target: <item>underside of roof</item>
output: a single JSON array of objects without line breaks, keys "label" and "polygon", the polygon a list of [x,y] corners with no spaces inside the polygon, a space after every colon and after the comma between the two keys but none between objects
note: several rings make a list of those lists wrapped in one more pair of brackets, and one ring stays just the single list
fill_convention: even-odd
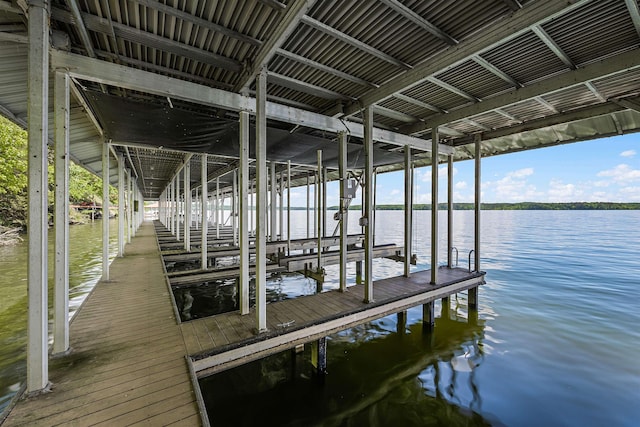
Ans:
[{"label": "underside of roof", "polygon": [[[194,154],[209,153],[209,179],[228,183],[238,159],[238,113],[245,110],[255,115],[255,80],[261,69],[267,72],[268,159],[283,169],[289,160],[293,166],[294,184],[303,184],[314,169],[318,150],[323,151],[323,165],[331,170],[337,167],[337,131],[345,130],[349,136],[349,169],[362,169],[362,109],[371,105],[374,114],[375,164],[379,172],[403,168],[403,146],[412,146],[415,165],[431,165],[431,132],[437,128],[442,147],[451,151],[455,161],[473,158],[475,140],[481,139],[483,157],[633,132],[640,130],[640,8],[637,0],[456,0],[245,0],[51,0],[51,67],[72,75],[70,134],[72,159],[100,175],[102,143],[111,142],[115,153],[124,157],[146,199],[157,199],[181,165]],[[26,2],[0,0],[0,113],[26,128],[27,118],[27,62],[28,44]],[[199,162],[192,163],[193,186],[199,181]],[[111,176],[115,183],[118,174],[113,160]]]}]

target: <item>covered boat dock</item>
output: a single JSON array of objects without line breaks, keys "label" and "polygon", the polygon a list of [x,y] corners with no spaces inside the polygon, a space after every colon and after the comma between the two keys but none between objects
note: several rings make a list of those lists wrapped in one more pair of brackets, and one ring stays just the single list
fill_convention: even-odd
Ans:
[{"label": "covered boat dock", "polygon": [[[38,409],[79,385],[72,377],[91,375],[78,359],[82,352],[104,352],[99,361],[107,378],[121,358],[134,360],[145,351],[168,352],[181,393],[175,422],[209,423],[197,404],[197,378],[275,351],[314,341],[321,354],[325,335],[423,303],[426,325],[433,324],[433,300],[467,290],[474,307],[484,275],[481,269],[481,161],[484,157],[634,132],[640,129],[640,7],[637,0],[564,0],[417,1],[259,0],[236,1],[74,0],[0,0],[0,113],[29,132],[29,232],[27,377],[24,396],[6,420],[7,425],[33,424]],[[104,179],[103,210],[109,210],[109,184],[118,187],[118,259],[109,267],[108,238],[103,242],[103,277],[73,323],[68,315],[68,163],[71,159]],[[172,306],[171,285],[201,275],[222,275],[211,262],[219,250],[236,257],[232,277],[238,277],[239,310],[181,324],[175,310],[164,318],[157,342],[123,324],[91,321],[91,313],[112,317],[126,309],[116,303],[118,293],[147,297],[137,301],[150,318]],[[376,176],[389,171],[405,171],[403,244],[387,253],[374,246]],[[453,203],[453,165],[466,159],[475,162],[475,236],[468,269],[457,269],[454,262]],[[271,271],[300,268],[296,255],[320,276],[325,262],[339,265],[339,290],[266,305],[266,280]],[[413,268],[414,168],[431,166],[431,236],[428,271]],[[144,406],[127,409],[114,399],[111,407],[98,409],[102,394],[87,390],[86,405],[126,424],[154,420],[169,395],[145,387],[151,396]],[[49,347],[47,159],[51,148],[55,158],[55,290],[53,310],[53,345]],[[291,191],[306,189],[307,236],[291,239]],[[391,256],[403,264],[403,275],[373,281],[374,257]],[[156,279],[146,287],[122,277],[121,269],[129,261],[139,263]],[[151,367],[145,379],[109,383],[115,395],[162,382]],[[447,168],[447,230],[438,225],[440,163]],[[338,181],[340,190],[334,229],[328,223],[327,182]],[[190,273],[166,274],[166,263],[182,259],[199,265]],[[158,202],[158,241],[152,224],[144,221],[144,201]],[[347,287],[347,262],[359,262],[359,285]],[[73,421],[59,414],[37,418],[44,425]],[[358,223],[358,237],[347,235],[348,223]],[[109,236],[109,221],[103,221],[103,236]],[[147,255],[135,255],[143,241]],[[348,208],[359,199],[361,212]],[[250,287],[255,285],[255,302],[250,299]]]}]

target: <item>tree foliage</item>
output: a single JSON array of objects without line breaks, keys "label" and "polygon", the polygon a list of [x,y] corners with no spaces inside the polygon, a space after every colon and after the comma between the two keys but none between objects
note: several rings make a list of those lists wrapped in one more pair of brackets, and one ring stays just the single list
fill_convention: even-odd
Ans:
[{"label": "tree foliage", "polygon": [[[0,115],[0,225],[26,226],[27,204],[27,132]],[[69,173],[69,197],[71,203],[101,203],[102,197],[102,180],[78,165],[71,163]],[[48,169],[49,204],[53,205],[54,174],[52,150],[50,151]],[[117,191],[114,187],[110,187],[110,199],[113,203],[117,203]]]}]

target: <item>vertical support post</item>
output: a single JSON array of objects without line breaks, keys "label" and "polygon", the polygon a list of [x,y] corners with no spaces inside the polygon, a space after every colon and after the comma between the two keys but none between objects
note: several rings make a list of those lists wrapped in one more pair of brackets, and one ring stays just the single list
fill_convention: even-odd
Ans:
[{"label": "vertical support post", "polygon": [[[121,154],[117,159],[118,165],[118,256],[123,258],[125,249],[125,189],[124,158]],[[160,204],[162,200],[161,196],[159,203]],[[159,205],[159,209],[161,209],[161,205]]]},{"label": "vertical support post", "polygon": [[[132,180],[131,171],[127,169],[126,173],[127,179],[127,208],[128,206],[127,213],[127,243],[131,243],[132,233],[132,213],[133,209],[132,202],[132,191],[133,187]],[[172,228],[172,234],[173,232],[173,222],[171,222]],[[173,219],[170,220],[173,221]]]},{"label": "vertical support post", "polygon": [[434,327],[435,323],[434,308],[434,302],[430,300],[430,302],[423,304],[423,331],[432,331]]},{"label": "vertical support post", "polygon": [[270,162],[270,228],[270,236],[269,241],[277,241],[277,185],[276,166],[275,162]]},{"label": "vertical support post", "polygon": [[347,150],[347,135],[344,131],[338,133],[339,147],[339,160],[340,194],[339,215],[340,213],[340,274],[340,291],[345,292],[347,288],[347,255],[348,217],[348,200],[347,193],[348,189],[347,166],[348,159]]},{"label": "vertical support post", "polygon": [[179,171],[176,175],[175,181],[176,187],[175,185],[176,205],[176,240],[178,241],[180,240],[181,232],[180,233],[181,228],[180,219],[181,221],[182,208],[180,190],[180,174]]},{"label": "vertical support post", "polygon": [[287,247],[288,249],[286,254],[290,255],[291,235],[291,162],[289,159],[287,162]]},{"label": "vertical support post", "polygon": [[240,251],[240,274],[239,278],[240,296],[240,314],[245,315],[249,313],[249,285],[250,281],[249,268],[249,235],[248,212],[249,163],[249,113],[241,110],[239,127],[240,147],[239,181],[240,193],[239,201],[240,207],[240,219],[239,223],[240,231],[240,239],[239,243]]},{"label": "vertical support post", "polygon": [[373,284],[372,271],[374,227],[373,220],[373,158],[374,154],[373,149],[373,108],[370,106],[364,109],[364,140],[365,162],[365,190],[364,195],[365,201],[364,206],[365,210],[364,214],[365,224],[365,244],[364,273],[365,286],[364,293],[364,303],[370,303],[374,301],[373,292]]},{"label": "vertical support post", "polygon": [[396,332],[397,333],[401,335],[404,335],[406,331],[407,313],[407,312],[408,311],[404,310],[399,312],[396,315],[397,319]]},{"label": "vertical support post", "polygon": [[322,205],[321,213],[322,223],[321,221],[322,226],[321,231],[322,229],[322,235],[324,238],[327,234],[327,168],[323,166],[322,171],[322,200],[321,207]]},{"label": "vertical support post", "polygon": [[250,216],[249,225],[249,233],[250,235],[255,234],[255,227],[254,214],[255,210],[254,205],[255,205],[254,198],[255,191],[254,190],[254,185],[255,185],[253,181],[251,181],[250,184],[249,207]]},{"label": "vertical support post", "polygon": [[431,153],[432,159],[432,181],[431,226],[431,284],[436,284],[438,276],[438,150],[439,134],[437,126],[432,129],[432,149]]},{"label": "vertical support post", "polygon": [[220,239],[220,213],[221,209],[220,204],[220,179],[218,176],[216,179],[216,188],[215,207],[215,211],[216,233],[216,239]]},{"label": "vertical support post", "polygon": [[[170,231],[173,236],[174,232],[173,211],[173,179],[169,184],[167,198],[168,200],[167,219],[169,231]],[[130,178],[128,176],[128,182]]]},{"label": "vertical support post", "polygon": [[310,178],[309,174],[307,174],[306,181],[306,237],[310,239]]},{"label": "vertical support post", "polygon": [[109,154],[109,143],[103,143],[102,148],[102,170],[103,190],[102,213],[102,281],[109,281],[109,171],[110,167]]},{"label": "vertical support post", "polygon": [[201,159],[201,185],[202,187],[201,194],[201,267],[203,270],[207,268],[208,256],[207,250],[208,250],[208,196],[208,185],[207,154],[203,153]]},{"label": "vertical support post", "polygon": [[285,235],[284,232],[284,186],[285,181],[284,177],[285,173],[285,170],[281,170],[280,174],[280,178],[278,187],[279,205],[279,230],[280,240],[284,240]]},{"label": "vertical support post", "polygon": [[[475,231],[474,248],[475,264],[474,271],[479,272],[480,270],[480,253],[481,219],[481,139],[480,135],[476,135],[475,144],[475,212]],[[478,305],[478,287],[476,287],[468,290],[468,304],[470,309],[477,309]]]},{"label": "vertical support post", "polygon": [[326,337],[323,337],[317,340],[317,364],[316,368],[317,368],[316,372],[320,378],[327,373],[327,342]]},{"label": "vertical support post", "polygon": [[238,191],[238,173],[237,169],[233,171],[232,194],[231,202],[233,207],[231,209],[232,217],[233,243],[236,247],[238,244]]},{"label": "vertical support post", "polygon": [[191,231],[192,205],[191,194],[190,181],[191,172],[190,168],[191,162],[191,157],[187,158],[184,168],[184,249],[190,252],[191,240]]},{"label": "vertical support post", "polygon": [[322,185],[321,181],[322,173],[322,150],[317,150],[317,179],[315,188],[316,190],[316,208],[317,214],[316,218],[317,244],[317,272],[321,272],[322,268],[322,233],[323,235],[321,215],[322,209]]},{"label": "vertical support post", "polygon": [[448,218],[447,225],[447,264],[449,268],[454,268],[452,255],[453,243],[453,175],[453,155],[448,155],[447,162],[447,214]]},{"label": "vertical support post", "polygon": [[200,215],[201,210],[199,205],[200,201],[199,194],[199,190],[196,186],[194,200],[195,208],[194,206],[195,218],[195,222],[194,220],[196,230],[199,230],[200,220],[201,220]]},{"label": "vertical support post", "polygon": [[266,135],[266,100],[267,70],[262,68],[256,79],[256,174],[257,184],[256,188],[257,198],[257,220],[255,245],[256,249],[256,305],[257,329],[259,333],[267,330],[266,317],[266,213],[267,208],[266,191],[267,176],[266,153],[267,140]]},{"label": "vertical support post", "polygon": [[413,206],[413,194],[412,190],[413,182],[412,156],[411,147],[407,144],[404,148],[405,162],[404,176],[405,204],[404,208],[405,212],[404,229],[404,246],[405,250],[404,269],[404,277],[409,277],[410,275],[412,248],[412,228]]},{"label": "vertical support post", "polygon": [[27,392],[45,389],[48,383],[48,360],[47,356],[48,330],[48,291],[47,208],[47,182],[48,96],[49,90],[48,86],[49,66],[48,58],[49,40],[49,13],[47,1],[32,1],[28,3],[29,18],[28,23],[28,157],[28,280],[28,335],[27,358]]},{"label": "vertical support post", "polygon": [[65,353],[69,348],[69,318],[68,314],[69,300],[69,205],[68,201],[69,185],[69,77],[66,73],[56,72],[55,77],[54,97],[55,105],[55,238],[55,262],[54,266],[55,274],[54,325],[54,337],[53,354]]}]

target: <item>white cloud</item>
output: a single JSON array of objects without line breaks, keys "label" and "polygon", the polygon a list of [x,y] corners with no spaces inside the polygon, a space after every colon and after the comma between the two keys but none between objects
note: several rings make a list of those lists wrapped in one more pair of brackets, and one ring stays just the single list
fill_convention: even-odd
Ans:
[{"label": "white cloud", "polygon": [[462,181],[458,182],[454,185],[455,189],[459,190],[463,190],[467,188],[468,186],[466,182],[465,181]]},{"label": "white cloud", "polygon": [[636,155],[636,151],[634,150],[627,150],[620,153],[620,156],[625,157],[633,157]]},{"label": "white cloud", "polygon": [[548,197],[548,201],[553,202],[585,201],[585,196],[584,191],[574,184],[566,184],[559,180],[552,180],[549,184]]},{"label": "white cloud", "polygon": [[621,197],[620,200],[623,201],[640,201],[640,186],[636,186],[634,187],[624,187],[619,190],[619,193]]},{"label": "white cloud", "polygon": [[599,172],[596,176],[610,178],[614,181],[618,183],[624,183],[633,181],[640,180],[640,169],[632,169],[629,165],[625,164],[620,164],[612,169],[607,170]]},{"label": "white cloud", "polygon": [[485,191],[490,192],[495,196],[491,199],[486,201],[509,202],[514,202],[538,200],[543,194],[536,189],[535,185],[528,183],[526,178],[534,174],[533,168],[525,168],[507,173],[504,177],[496,181],[483,182],[482,187]]},{"label": "white cloud", "polygon": [[[432,177],[430,168],[429,170],[420,171],[420,170],[416,171],[416,176],[420,181],[427,182],[431,182]],[[447,177],[447,165],[443,166],[439,166],[438,175],[440,179]],[[454,176],[457,174],[457,170],[454,166],[453,171]]]}]

